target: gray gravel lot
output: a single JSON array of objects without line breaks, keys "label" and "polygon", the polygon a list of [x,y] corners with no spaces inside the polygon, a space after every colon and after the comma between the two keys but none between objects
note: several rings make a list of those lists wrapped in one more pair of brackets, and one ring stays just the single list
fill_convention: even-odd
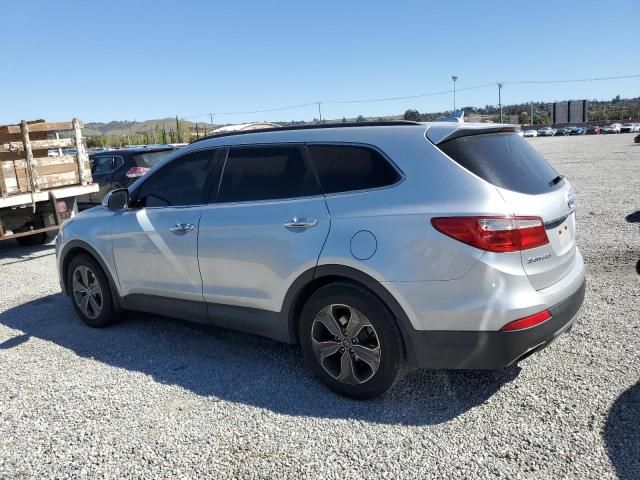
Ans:
[{"label": "gray gravel lot", "polygon": [[10,242],[0,243],[0,478],[42,477],[287,478],[444,478],[448,477],[561,478],[640,478],[640,265],[640,145],[633,145],[633,135],[530,139],[575,186],[578,210],[579,244],[588,266],[587,300],[575,329],[545,350],[510,369],[493,372],[422,371],[408,376],[388,397],[370,402],[349,401],[326,391],[303,369],[298,348],[243,334],[132,313],[119,325],[103,331],[83,326],[58,288],[53,247],[21,248]]}]

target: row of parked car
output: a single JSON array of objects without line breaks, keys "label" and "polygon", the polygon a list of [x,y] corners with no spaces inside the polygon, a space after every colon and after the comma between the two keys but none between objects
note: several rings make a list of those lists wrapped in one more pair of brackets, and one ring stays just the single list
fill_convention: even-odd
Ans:
[{"label": "row of parked car", "polygon": [[614,123],[610,125],[602,127],[592,125],[588,126],[571,126],[560,128],[544,127],[538,130],[533,129],[523,130],[523,137],[553,136],[565,136],[574,135],[597,134],[622,133],[636,133],[640,132],[640,123],[628,123],[622,124],[618,123]]}]

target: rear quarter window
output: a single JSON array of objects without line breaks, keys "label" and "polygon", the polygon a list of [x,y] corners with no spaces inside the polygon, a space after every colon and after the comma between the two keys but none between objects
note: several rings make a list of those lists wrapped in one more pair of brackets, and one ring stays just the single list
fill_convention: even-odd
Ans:
[{"label": "rear quarter window", "polygon": [[391,185],[399,181],[401,177],[397,170],[378,152],[371,148],[358,146],[336,145],[309,145],[308,150],[314,167],[318,175],[323,190],[326,194],[363,190],[383,187]]},{"label": "rear quarter window", "polygon": [[546,193],[560,187],[563,182],[557,180],[558,174],[536,149],[514,132],[469,135],[460,137],[438,144],[439,148],[457,163],[486,181],[496,186],[521,193],[530,194],[537,194]]}]

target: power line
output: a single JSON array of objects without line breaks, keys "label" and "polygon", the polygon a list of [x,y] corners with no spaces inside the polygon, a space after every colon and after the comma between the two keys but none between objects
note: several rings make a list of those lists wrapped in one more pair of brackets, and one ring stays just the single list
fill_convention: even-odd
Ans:
[{"label": "power line", "polygon": [[614,80],[623,79],[640,78],[640,74],[636,75],[613,76],[609,77],[600,77],[581,79],[550,80],[530,81],[513,81],[501,82],[504,84],[544,84],[567,83],[588,82],[597,81]]},{"label": "power line", "polygon": [[[454,91],[450,88],[449,90],[427,93],[408,96],[398,97],[375,98],[352,100],[334,101],[322,102],[328,104],[342,104],[365,103],[369,103],[390,101],[411,99],[449,94]],[[455,92],[485,88],[489,86],[495,86],[495,83],[490,83],[463,88],[457,88]]]},{"label": "power line", "polygon": [[[290,106],[273,108],[265,109],[250,111],[228,112],[216,112],[215,115],[234,115],[251,114],[271,112],[277,111],[290,110],[309,106],[313,106],[317,105],[317,102],[312,102],[308,103]],[[202,114],[194,115],[183,117],[184,119],[195,118],[209,115],[209,113]]]},{"label": "power line", "polygon": [[[216,112],[216,115],[245,115],[298,109],[311,106],[319,106],[319,104],[339,105],[350,104],[375,103],[391,101],[406,100],[451,94],[454,90],[450,89],[441,91],[404,96],[374,98],[312,102],[288,106],[271,108],[248,111],[226,112]],[[589,82],[640,78],[640,74],[628,75],[574,79],[536,80],[492,82],[463,88],[455,88],[455,92],[475,90],[490,87],[495,87],[497,83],[503,85],[547,84]],[[194,115],[183,117],[185,119],[189,119],[209,116],[209,113]]]}]

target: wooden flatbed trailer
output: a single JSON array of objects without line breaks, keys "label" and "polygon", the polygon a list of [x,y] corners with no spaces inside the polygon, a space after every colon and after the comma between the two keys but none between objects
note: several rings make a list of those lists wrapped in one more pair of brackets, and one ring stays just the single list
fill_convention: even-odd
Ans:
[{"label": "wooden flatbed trailer", "polygon": [[18,125],[0,126],[0,240],[14,239],[22,245],[35,245],[44,243],[52,239],[63,221],[74,216],[77,212],[76,197],[98,191],[98,185],[92,183],[91,170],[81,131],[82,123],[75,118],[72,122],[47,122],[40,120],[29,122],[23,121]]}]

